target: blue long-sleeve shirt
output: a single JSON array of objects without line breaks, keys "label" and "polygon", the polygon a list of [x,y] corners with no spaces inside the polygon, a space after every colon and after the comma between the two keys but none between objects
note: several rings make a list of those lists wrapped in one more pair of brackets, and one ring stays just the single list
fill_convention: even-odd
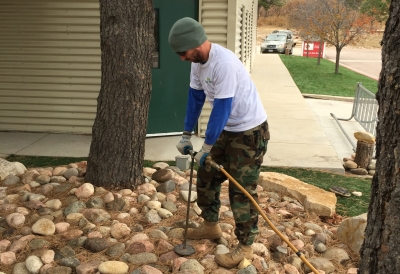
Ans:
[{"label": "blue long-sleeve shirt", "polygon": [[[214,99],[213,107],[211,113],[209,121],[207,126],[205,144],[213,145],[224,128],[229,118],[232,106],[232,98],[225,98],[223,99]],[[189,87],[189,93],[185,119],[184,124],[184,130],[191,132],[194,128],[199,117],[203,106],[205,101],[206,96],[203,90],[197,90]]]}]

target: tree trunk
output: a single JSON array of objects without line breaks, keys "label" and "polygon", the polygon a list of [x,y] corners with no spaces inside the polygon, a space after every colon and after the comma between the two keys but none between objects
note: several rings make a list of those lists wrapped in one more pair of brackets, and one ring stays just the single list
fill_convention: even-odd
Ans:
[{"label": "tree trunk", "polygon": [[361,258],[359,266],[359,273],[366,274],[395,274],[400,273],[400,200],[400,80],[400,53],[398,41],[400,41],[400,0],[392,0],[382,42],[382,69],[380,76],[377,97],[379,105],[376,144],[377,165],[375,174],[372,180],[370,205],[368,211],[368,219],[363,246],[360,251]]},{"label": "tree trunk", "polygon": [[92,139],[85,179],[95,185],[114,189],[131,188],[142,183],[142,174],[149,105],[151,93],[151,61],[154,48],[154,9],[152,0],[100,0],[101,67],[101,87],[97,102],[97,113],[92,130]]},{"label": "tree trunk", "polygon": [[336,47],[336,53],[335,68],[335,74],[338,74],[339,72],[339,67],[340,57],[341,49],[338,47]]},{"label": "tree trunk", "polygon": [[375,145],[376,144],[370,144],[365,142],[359,141],[357,141],[356,154],[354,161],[358,166],[362,168],[367,169],[372,160],[373,152]]},{"label": "tree trunk", "polygon": [[322,50],[323,40],[321,39],[319,43],[318,57],[317,61],[317,65],[320,65],[321,56],[322,54]]}]

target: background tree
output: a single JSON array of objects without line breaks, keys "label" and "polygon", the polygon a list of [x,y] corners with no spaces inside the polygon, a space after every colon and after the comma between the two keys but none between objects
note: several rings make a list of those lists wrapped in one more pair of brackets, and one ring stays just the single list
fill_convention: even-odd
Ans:
[{"label": "background tree", "polygon": [[85,179],[97,186],[102,186],[115,189],[130,188],[142,183],[142,174],[149,105],[151,93],[151,59],[154,48],[154,9],[152,0],[100,0],[101,71],[101,87],[97,102],[97,112],[92,131],[92,139],[88,161],[87,171]]},{"label": "background tree", "polygon": [[[373,30],[371,29],[372,23],[372,18],[365,14],[360,13],[357,8],[358,0],[304,0],[304,2],[299,1],[297,7],[293,10],[293,14],[298,13],[296,23],[292,22],[292,24],[297,24],[300,31],[310,33],[319,39],[322,39],[335,47],[336,51],[335,73],[339,73],[339,63],[341,50],[347,45],[356,43],[363,35]],[[304,23],[299,23],[301,19]]]},{"label": "background tree", "polygon": [[[289,21],[291,26],[296,26],[296,28],[300,30],[298,34],[305,41],[306,51],[306,56],[308,59],[308,53],[309,43],[312,42],[319,41],[320,44],[324,43],[325,30],[327,26],[325,26],[326,22],[319,20],[318,14],[324,13],[318,0],[295,0],[290,3],[292,12],[289,17]],[[320,63],[320,59],[322,54],[322,47],[320,46],[319,49],[317,61],[317,65],[321,64]]]},{"label": "background tree", "polygon": [[261,15],[261,11],[265,11],[264,12],[268,11],[271,7],[276,6],[283,6],[286,2],[286,0],[258,0],[258,12],[259,18]]},{"label": "background tree", "polygon": [[317,27],[317,33],[324,32],[324,40],[335,47],[336,51],[335,69],[335,73],[339,73],[339,64],[341,51],[345,46],[356,43],[364,34],[372,31],[371,26],[372,24],[371,17],[361,13],[356,9],[351,8],[355,5],[353,1],[347,0],[320,0],[324,12],[318,15],[318,21],[323,22],[325,30],[319,29]]},{"label": "background tree", "polygon": [[379,105],[376,144],[376,153],[377,161],[376,172],[372,180],[371,198],[368,211],[368,220],[365,232],[365,239],[360,251],[361,257],[359,273],[364,274],[395,274],[400,273],[400,239],[399,235],[400,227],[400,112],[400,49],[399,45],[400,37],[400,0],[392,0],[382,42],[382,68],[379,80],[377,98]]},{"label": "background tree", "polygon": [[365,0],[361,5],[360,9],[361,13],[363,13],[373,17],[373,18],[379,22],[384,22],[388,17],[388,9],[389,11],[390,0]]}]

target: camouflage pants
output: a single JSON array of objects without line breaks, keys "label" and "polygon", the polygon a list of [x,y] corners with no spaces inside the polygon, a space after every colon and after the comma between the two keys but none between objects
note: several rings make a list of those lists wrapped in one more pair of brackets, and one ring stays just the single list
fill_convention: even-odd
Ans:
[{"label": "camouflage pants", "polygon": [[[212,148],[210,153],[213,159],[217,164],[222,165],[227,172],[258,202],[258,196],[256,192],[257,183],[264,154],[266,153],[269,137],[268,123],[265,122],[258,126],[243,132],[233,132],[223,131]],[[245,245],[251,245],[254,241],[255,236],[258,234],[258,212],[247,196],[240,191],[232,182],[229,182],[229,195],[230,203],[236,224],[235,233],[239,241]],[[203,167],[199,167],[197,174],[197,180],[198,204],[202,211],[201,217],[208,221],[217,222],[219,216],[221,184],[227,179],[223,173],[213,168],[209,172]]]}]

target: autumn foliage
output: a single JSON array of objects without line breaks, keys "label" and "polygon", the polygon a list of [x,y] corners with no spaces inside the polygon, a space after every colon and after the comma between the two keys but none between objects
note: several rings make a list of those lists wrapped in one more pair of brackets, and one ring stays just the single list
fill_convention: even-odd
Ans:
[{"label": "autumn foliage", "polygon": [[299,34],[304,40],[315,41],[324,41],[336,48],[336,62],[335,73],[338,73],[339,67],[340,52],[345,46],[357,43],[365,35],[372,32],[376,29],[374,17],[360,12],[355,3],[349,0],[294,0],[290,2],[291,10],[291,15],[289,18],[290,25],[293,26],[299,30]]}]

